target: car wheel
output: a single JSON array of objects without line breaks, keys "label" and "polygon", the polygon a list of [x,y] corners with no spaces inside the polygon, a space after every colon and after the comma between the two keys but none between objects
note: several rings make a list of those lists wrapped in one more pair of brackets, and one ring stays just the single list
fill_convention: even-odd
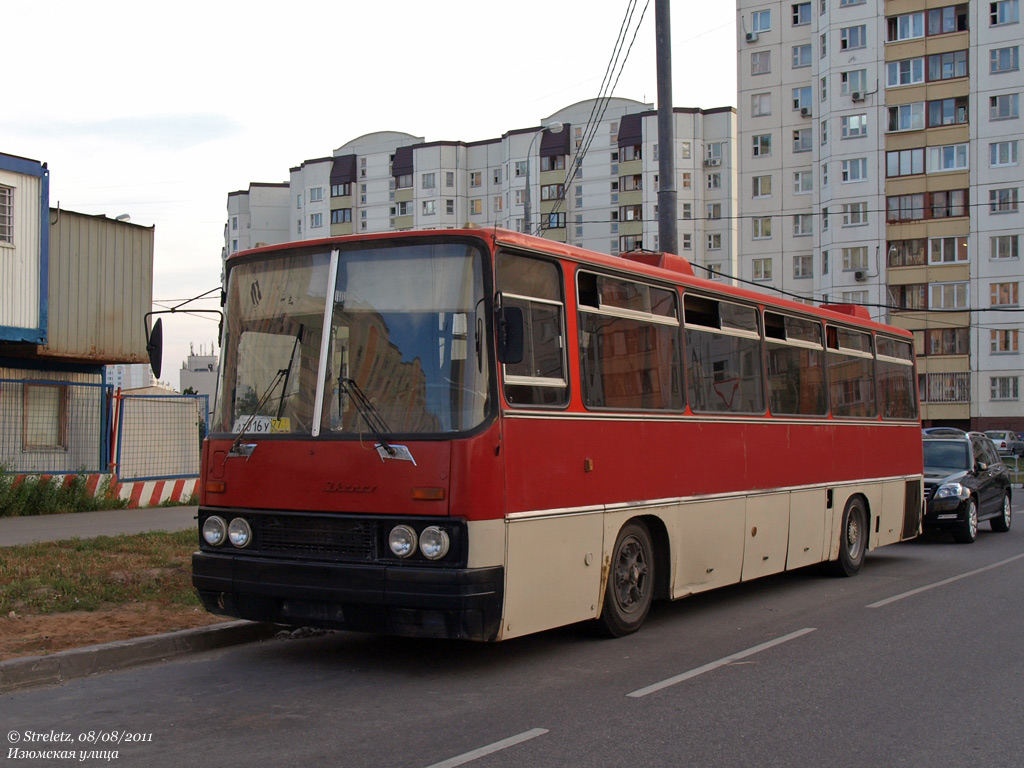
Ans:
[{"label": "car wheel", "polygon": [[1002,515],[991,519],[990,523],[992,531],[1005,533],[1009,531],[1011,526],[1012,518],[1011,501],[1009,493],[1003,495],[1002,510]]},{"label": "car wheel", "polygon": [[829,563],[829,570],[834,576],[847,577],[855,575],[862,567],[866,551],[868,530],[868,514],[862,498],[854,497],[848,501],[843,514],[841,536],[838,560]]},{"label": "car wheel", "polygon": [[972,543],[977,539],[978,525],[978,516],[977,507],[974,498],[967,498],[963,520],[953,532],[954,537],[957,542],[967,544]]},{"label": "car wheel", "polygon": [[613,551],[601,616],[599,622],[605,634],[612,637],[620,637],[633,632],[640,628],[648,613],[652,600],[654,588],[654,552],[651,538],[647,526],[638,520],[625,525],[620,531]]}]

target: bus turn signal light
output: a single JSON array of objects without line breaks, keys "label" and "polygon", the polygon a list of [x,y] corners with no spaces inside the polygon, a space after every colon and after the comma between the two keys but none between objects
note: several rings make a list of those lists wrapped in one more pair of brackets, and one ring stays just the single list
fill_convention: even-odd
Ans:
[{"label": "bus turn signal light", "polygon": [[206,481],[205,488],[208,493],[224,493],[226,490],[226,482],[222,481]]},{"label": "bus turn signal light", "polygon": [[440,501],[445,499],[445,492],[443,488],[437,487],[414,487],[412,490],[412,499],[426,501]]}]

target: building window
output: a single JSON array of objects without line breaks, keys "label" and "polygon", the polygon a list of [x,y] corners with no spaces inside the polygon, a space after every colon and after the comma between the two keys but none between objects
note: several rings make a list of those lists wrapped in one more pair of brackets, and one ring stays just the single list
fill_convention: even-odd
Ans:
[{"label": "building window", "polygon": [[753,259],[753,280],[772,280],[772,258],[761,258],[759,259]]},{"label": "building window", "polygon": [[822,275],[827,275],[829,272],[829,258],[827,249],[821,252],[821,267]]},{"label": "building window", "polygon": [[936,81],[964,77],[968,77],[968,59],[966,50],[930,55],[927,58],[927,80]]},{"label": "building window", "polygon": [[989,189],[990,213],[1001,213],[1016,212],[1018,209],[1018,192],[1017,188]]},{"label": "building window", "polygon": [[752,236],[754,240],[763,240],[771,238],[771,217],[758,217],[752,219]]},{"label": "building window", "polygon": [[1002,330],[990,330],[990,351],[995,354],[1014,354],[1019,351],[1018,344],[1018,330],[1014,329],[1004,329]]},{"label": "building window", "polygon": [[504,199],[503,195],[498,195],[493,197],[492,205],[493,211],[497,213],[502,211],[504,207]]},{"label": "building window", "polygon": [[794,110],[805,108],[810,109],[812,105],[812,88],[808,86],[806,87],[792,88],[792,104]]},{"label": "building window", "polygon": [[865,25],[864,24],[840,29],[840,50],[850,50],[864,48],[866,45],[866,29]]},{"label": "building window", "polygon": [[901,284],[888,286],[889,303],[899,311],[918,311],[927,309],[926,297],[927,285],[922,283],[916,284]]},{"label": "building window", "polygon": [[427,200],[422,202],[421,212],[423,216],[431,216],[436,215],[436,200]]},{"label": "building window", "polygon": [[480,215],[482,212],[482,199],[471,199],[470,202],[470,211],[469,211],[471,215]]},{"label": "building window", "polygon": [[925,83],[925,61],[923,57],[890,62],[886,64],[886,87],[895,87]]},{"label": "building window", "polygon": [[766,198],[772,195],[771,175],[757,176],[753,177],[753,198]]},{"label": "building window", "polygon": [[813,173],[810,171],[798,171],[794,173],[794,194],[808,194],[813,192]]},{"label": "building window", "polygon": [[310,214],[309,221],[309,228],[317,228],[322,227],[322,213],[314,213]]},{"label": "building window", "polygon": [[682,219],[687,220],[692,220],[692,204],[688,202],[686,203],[682,203],[681,208],[681,215]]},{"label": "building window", "polygon": [[753,156],[755,157],[771,155],[771,134],[753,135]]},{"label": "building window", "polygon": [[887,42],[894,42],[919,38],[925,37],[924,12],[916,12],[887,18]]},{"label": "building window", "polygon": [[753,117],[757,117],[766,116],[771,114],[771,92],[766,93],[761,93],[753,94],[751,98],[751,113]]},{"label": "building window", "polygon": [[990,255],[993,260],[1019,259],[1019,235],[1002,235],[991,237],[990,242],[991,250]]},{"label": "building window", "polygon": [[[231,227],[232,231],[238,231],[238,217],[234,215],[231,219]],[[0,188],[1,191],[4,188]]]},{"label": "building window", "polygon": [[866,202],[856,202],[842,205],[843,227],[856,226],[860,226],[868,224],[868,211]]},{"label": "building window", "polygon": [[720,250],[722,246],[722,238],[721,234],[715,233],[713,234],[708,234],[706,240],[707,246],[707,250]]},{"label": "building window", "polygon": [[760,51],[751,53],[751,76],[767,74],[771,72],[771,60],[770,51]]},{"label": "building window", "polygon": [[445,184],[446,188],[450,188],[454,187],[454,180],[455,174],[451,171],[447,171],[445,174]]},{"label": "building window", "polygon": [[990,11],[990,26],[996,26],[1010,24],[1014,24],[1019,22],[1019,0],[1003,0],[996,2],[989,3]]},{"label": "building window", "polygon": [[[931,329],[922,332],[924,345],[923,354],[927,356],[970,355],[970,328],[958,328]],[[927,309],[923,305],[921,309]]]},{"label": "building window", "polygon": [[797,255],[793,257],[793,278],[809,278],[813,277],[813,255]]},{"label": "building window", "polygon": [[812,214],[796,214],[792,216],[793,228],[793,237],[811,236],[813,233],[813,218]]},{"label": "building window", "polygon": [[413,185],[413,174],[405,174],[399,176],[395,179],[396,183],[396,189],[411,189]]},{"label": "building window", "polygon": [[0,242],[9,243],[14,243],[14,189],[8,186],[0,185]]},{"label": "building window", "polygon": [[967,237],[944,237],[942,238],[930,238],[929,243],[929,264],[936,265],[940,264],[963,263],[968,262]]},{"label": "building window", "polygon": [[[721,173],[717,172],[709,173],[706,180],[707,189],[721,189]],[[688,186],[684,186],[684,188],[689,188]],[[688,174],[684,174],[684,176],[688,176]]]},{"label": "building window", "polygon": [[995,74],[1019,70],[1019,49],[1017,45],[1009,47],[990,50],[990,73]]},{"label": "building window", "polygon": [[563,211],[559,213],[549,213],[544,216],[545,226],[548,229],[558,229],[565,228],[566,224],[566,215]]},{"label": "building window", "polygon": [[925,102],[917,102],[887,108],[888,120],[887,130],[891,132],[923,130],[925,126]]},{"label": "building window", "polygon": [[811,129],[807,129],[793,130],[793,153],[812,151],[812,140]]},{"label": "building window", "polygon": [[232,240],[232,245],[231,249],[233,253],[238,251],[238,242],[237,238]]},{"label": "building window", "polygon": [[930,193],[930,212],[932,218],[939,218],[962,217],[968,215],[967,203],[968,199],[968,194],[966,189],[938,191]]},{"label": "building window", "polygon": [[331,187],[331,197],[340,197],[349,196],[351,193],[351,183],[342,183],[340,184],[333,184]]},{"label": "building window", "polygon": [[309,198],[310,202],[319,202],[323,200],[323,187],[314,187],[309,189]]},{"label": "building window", "polygon": [[470,187],[478,187],[482,185],[482,172],[477,171],[475,172],[470,172],[469,176],[470,178]]},{"label": "building window", "polygon": [[25,383],[23,387],[22,449],[26,451],[59,450],[68,450],[68,386],[60,385]]},{"label": "building window", "polygon": [[811,2],[803,2],[792,5],[792,19],[793,26],[809,25],[811,21]]},{"label": "building window", "polygon": [[968,97],[956,97],[927,102],[928,122],[928,127],[936,127],[948,125],[968,124]]},{"label": "building window", "polygon": [[842,255],[843,271],[867,270],[868,266],[868,250],[867,246],[842,248]]},{"label": "building window", "polygon": [[867,158],[856,158],[842,161],[842,180],[844,183],[851,182],[859,182],[867,180]]},{"label": "building window", "polygon": [[990,165],[994,167],[1007,166],[1016,166],[1018,163],[1018,140],[1006,141],[990,143]]},{"label": "building window", "polygon": [[551,184],[549,185],[542,185],[540,189],[541,199],[543,201],[555,200],[564,198],[564,184]]},{"label": "building window", "polygon": [[811,66],[811,44],[792,46],[792,68],[802,68]]},{"label": "building window", "polygon": [[1013,119],[1019,118],[1019,93],[1013,93],[1011,94],[1003,94],[990,97],[990,121]]},{"label": "building window", "polygon": [[990,284],[990,305],[994,307],[999,306],[1018,306],[1019,302],[1019,282],[1004,282]]},{"label": "building window", "polygon": [[1001,377],[990,377],[990,398],[993,400],[1018,400],[1019,396],[1019,377],[1013,376],[1005,376]]},{"label": "building window", "polygon": [[859,114],[855,115],[841,116],[841,138],[844,139],[867,137],[868,133],[868,122],[866,114]]},{"label": "building window", "polygon": [[952,145],[929,147],[927,157],[927,173],[966,170],[968,166],[968,143]]},{"label": "building window", "polygon": [[952,283],[936,283],[930,284],[930,294],[929,309],[965,309],[969,307],[969,284],[965,282],[956,282]]},{"label": "building window", "polygon": [[706,208],[707,212],[707,219],[712,220],[716,220],[721,219],[721,203],[708,203]]},{"label": "building window", "polygon": [[434,172],[422,174],[421,181],[421,189],[434,189],[436,185]]},{"label": "building window", "polygon": [[752,30],[757,33],[767,32],[771,30],[771,14],[770,10],[755,11],[751,16],[752,26]]},{"label": "building window", "polygon": [[862,94],[867,90],[866,85],[866,71],[865,69],[840,72],[840,93],[846,95],[858,92]]},{"label": "building window", "polygon": [[446,199],[445,203],[446,211],[446,215],[455,215],[455,203],[454,199]]},{"label": "building window", "polygon": [[692,233],[683,233],[681,236],[682,250],[688,251],[692,249]]},{"label": "building window", "polygon": [[926,240],[918,238],[905,240],[891,241],[888,246],[887,263],[889,267],[922,266],[925,265]]},{"label": "building window", "polygon": [[968,4],[962,4],[930,9],[927,13],[927,35],[931,36],[966,31],[968,27]]},{"label": "building window", "polygon": [[347,208],[345,209],[337,209],[331,211],[331,224],[350,223],[352,219],[352,208]]}]

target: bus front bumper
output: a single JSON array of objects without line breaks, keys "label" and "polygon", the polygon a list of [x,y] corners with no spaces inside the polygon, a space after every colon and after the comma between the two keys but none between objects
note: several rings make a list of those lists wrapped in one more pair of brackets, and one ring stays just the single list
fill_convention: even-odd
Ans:
[{"label": "bus front bumper", "polygon": [[310,562],[248,557],[199,551],[193,554],[193,585],[208,612],[255,621],[324,628],[387,633],[406,636],[494,641],[499,635],[504,587],[504,568],[448,569],[361,564]]}]

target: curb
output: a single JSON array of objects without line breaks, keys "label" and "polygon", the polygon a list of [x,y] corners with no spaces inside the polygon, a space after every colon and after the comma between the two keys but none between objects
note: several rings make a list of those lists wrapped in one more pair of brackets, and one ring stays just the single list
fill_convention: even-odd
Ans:
[{"label": "curb", "polygon": [[99,673],[125,669],[182,655],[267,639],[275,635],[280,629],[276,624],[235,621],[227,623],[114,642],[57,652],[46,656],[20,657],[0,662],[0,694],[58,683]]}]

